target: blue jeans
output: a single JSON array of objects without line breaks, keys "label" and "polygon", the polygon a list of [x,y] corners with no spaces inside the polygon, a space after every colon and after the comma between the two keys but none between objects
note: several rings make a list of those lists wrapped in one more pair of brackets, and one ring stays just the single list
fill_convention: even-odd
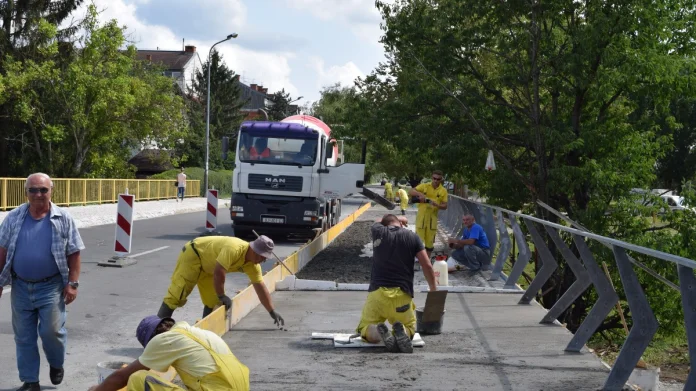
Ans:
[{"label": "blue jeans", "polygon": [[482,268],[481,267],[490,263],[490,249],[483,249],[475,245],[466,245],[461,249],[457,249],[451,253],[451,257],[455,259],[459,263],[463,265],[472,271],[476,271]]},{"label": "blue jeans", "polygon": [[181,198],[182,202],[183,201],[185,193],[185,187],[178,187],[177,190],[178,188],[177,194],[177,198]]},{"label": "blue jeans", "polygon": [[45,355],[50,366],[56,368],[63,368],[66,351],[67,333],[65,327],[66,316],[63,292],[64,286],[61,275],[56,275],[48,281],[36,283],[28,283],[17,278],[13,279],[11,292],[12,320],[16,346],[17,365],[21,382],[39,382],[40,357],[38,347],[38,338],[40,334]]}]

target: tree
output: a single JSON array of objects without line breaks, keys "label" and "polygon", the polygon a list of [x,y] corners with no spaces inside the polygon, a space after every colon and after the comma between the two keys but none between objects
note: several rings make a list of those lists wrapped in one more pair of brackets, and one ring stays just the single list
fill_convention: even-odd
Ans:
[{"label": "tree", "polygon": [[[149,69],[146,65],[135,60],[136,49],[130,45],[125,51],[121,50],[125,42],[124,31],[114,19],[100,27],[97,19],[98,15],[95,7],[90,5],[87,17],[82,25],[83,33],[77,42],[78,47],[68,58],[59,53],[56,41],[47,38],[37,50],[45,55],[46,60],[38,63],[32,60],[20,61],[10,57],[5,58],[7,72],[3,81],[6,92],[4,96],[16,122],[27,129],[28,148],[24,148],[25,167],[61,176],[93,176],[97,177],[124,176],[133,174],[127,164],[130,148],[138,148],[143,141],[155,143],[160,147],[171,148],[178,139],[182,138],[186,128],[182,117],[183,107],[181,98],[176,95],[170,79],[161,75],[157,69]],[[55,36],[55,27],[45,21],[39,24],[39,31],[47,37]]]},{"label": "tree", "polygon": [[[7,66],[6,59],[12,58],[16,60],[41,62],[47,53],[39,48],[46,45],[48,39],[57,39],[61,42],[65,42],[73,35],[77,28],[73,23],[66,28],[47,35],[46,24],[56,26],[61,25],[82,2],[82,0],[51,0],[49,1],[6,1],[0,2],[0,75],[4,74]],[[0,157],[0,176],[8,176],[19,170],[22,165],[22,149],[24,148],[27,131],[21,123],[17,123],[9,105],[0,105]]]},{"label": "tree", "polygon": [[[224,135],[230,137],[230,145],[235,145],[237,131],[243,118],[241,110],[245,102],[242,98],[238,77],[233,70],[229,69],[223,61],[222,56],[214,49],[210,59],[211,68],[210,125],[210,169],[216,169],[223,168],[230,169],[234,163],[234,157],[223,162],[222,157],[221,139]],[[178,147],[178,153],[187,165],[203,167],[205,158],[205,135],[208,67],[209,63],[205,62],[201,70],[196,73],[192,88],[187,94],[187,112],[191,126],[191,133],[184,143]]]},{"label": "tree", "polygon": [[265,109],[268,114],[270,121],[280,121],[288,116],[297,114],[297,106],[291,104],[296,100],[292,99],[290,94],[283,89],[268,96],[267,105]]},{"label": "tree", "polygon": [[[669,103],[689,86],[685,65],[694,57],[694,43],[687,31],[695,12],[688,1],[655,3],[645,0],[626,2],[569,2],[561,0],[520,2],[479,2],[471,0],[399,0],[376,2],[382,16],[387,61],[357,83],[364,113],[354,118],[362,124],[351,128],[357,135],[389,144],[401,154],[424,157],[443,169],[464,176],[489,196],[490,202],[515,209],[540,199],[596,232],[637,240],[646,233],[645,221],[635,223],[632,216],[616,212],[607,217],[607,210],[615,204],[630,205],[629,189],[647,186],[655,180],[654,165],[669,147],[669,138],[655,131],[662,123],[675,123]],[[550,308],[568,285],[568,274],[562,268],[544,289],[543,304]],[[566,314],[568,325],[577,325],[592,297],[586,297]],[[494,150],[499,169],[491,174],[483,170],[487,150]],[[553,220],[543,209],[536,212]]]}]

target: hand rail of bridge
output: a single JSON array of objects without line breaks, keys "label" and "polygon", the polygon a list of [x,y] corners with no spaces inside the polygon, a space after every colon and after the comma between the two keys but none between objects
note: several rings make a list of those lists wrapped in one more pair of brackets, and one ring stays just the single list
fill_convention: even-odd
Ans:
[{"label": "hand rail of bridge", "polygon": [[[579,352],[608,315],[620,298],[598,264],[586,241],[594,240],[612,249],[628,304],[633,318],[633,325],[605,382],[603,390],[622,390],[659,326],[632,266],[636,265],[669,286],[680,291],[685,320],[690,357],[696,357],[696,279],[694,272],[696,262],[690,259],[625,242],[593,233],[544,203],[539,204],[572,226],[570,227],[499,207],[450,195],[447,209],[440,212],[440,223],[454,236],[460,233],[462,226],[461,216],[469,212],[483,228],[489,239],[491,249],[495,249],[499,240],[500,244],[491,275],[492,280],[499,279],[506,260],[511,254],[512,243],[508,230],[508,223],[520,252],[505,283],[505,288],[513,288],[532,257],[526,237],[519,223],[524,223],[541,260],[542,266],[517,304],[529,304],[558,267],[558,262],[554,257],[537,226],[541,225],[577,279],[558,300],[539,323],[553,323],[578,298],[593,284],[599,297],[571,339],[565,350],[569,352]],[[627,250],[677,264],[679,280],[678,286],[628,255]],[[691,368],[684,389],[689,390],[696,389],[696,360],[691,360]],[[559,230],[571,235],[579,258],[561,237]]]},{"label": "hand rail of bridge", "polygon": [[[51,178],[54,185],[52,196],[52,201],[59,206],[84,205],[92,204],[113,203],[117,202],[117,196],[127,188],[130,194],[135,195],[135,201],[156,200],[176,198],[177,190],[174,180],[134,179],[100,179],[78,178]],[[26,200],[24,187],[26,178],[0,178],[0,211],[10,210],[23,204]],[[186,180],[185,197],[199,197],[201,184],[199,180]]]}]

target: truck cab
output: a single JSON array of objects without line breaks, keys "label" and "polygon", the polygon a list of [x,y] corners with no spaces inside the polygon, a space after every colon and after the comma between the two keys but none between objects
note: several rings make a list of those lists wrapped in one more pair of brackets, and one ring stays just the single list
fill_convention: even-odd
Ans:
[{"label": "truck cab", "polygon": [[292,116],[280,122],[256,121],[246,121],[241,124],[237,142],[230,213],[236,237],[248,235],[253,230],[266,232],[305,233],[327,230],[340,219],[341,198],[362,191],[364,172],[364,164],[343,163],[336,142],[332,140],[328,126],[316,118],[307,116]]}]

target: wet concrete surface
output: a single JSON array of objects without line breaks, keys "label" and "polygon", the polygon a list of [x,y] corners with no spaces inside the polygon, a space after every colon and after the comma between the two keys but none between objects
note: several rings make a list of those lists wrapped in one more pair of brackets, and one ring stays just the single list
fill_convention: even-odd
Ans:
[{"label": "wet concrete surface", "polygon": [[[311,332],[329,332],[352,333],[358,323],[367,292],[276,292],[273,296],[278,310],[285,318],[287,331],[278,330],[265,310],[259,306],[223,337],[236,356],[250,368],[251,389],[263,390],[385,390],[408,389],[431,390],[545,390],[599,390],[608,373],[597,357],[586,351],[574,354],[563,352],[572,335],[560,326],[538,324],[546,312],[537,305],[517,305],[517,295],[473,293],[475,294],[448,294],[442,335],[423,336],[425,347],[415,349],[413,354],[387,353],[384,348],[334,348],[331,340],[311,340]],[[417,293],[415,299],[417,305],[424,305],[425,294]]]},{"label": "wet concrete surface", "polygon": [[[137,264],[122,269],[101,267],[96,264],[113,256],[114,225],[106,225],[80,229],[83,240],[87,248],[82,252],[82,272],[77,300],[67,307],[67,324],[68,336],[65,381],[57,387],[50,386],[48,366],[41,350],[42,361],[40,379],[44,389],[73,390],[85,390],[97,381],[96,364],[101,361],[114,360],[132,361],[140,355],[142,348],[135,338],[135,330],[142,317],[157,313],[167,288],[179,253],[183,244],[204,232],[205,212],[199,212],[135,221],[133,227],[132,254],[169,246],[164,249],[137,257]],[[16,363],[14,337],[11,322],[10,292],[5,292],[0,299],[0,391],[14,390],[20,386]],[[194,289],[185,306],[174,312],[174,319],[187,321],[192,324],[200,318],[203,308],[198,291]],[[248,285],[248,278],[243,273],[228,273],[226,280],[226,291],[230,297]],[[279,238],[276,242],[276,255],[285,258],[307,241]],[[219,231],[225,235],[234,235],[227,210],[222,210],[218,217]],[[347,199],[342,208],[344,217],[357,210],[366,199],[361,197]],[[274,262],[266,261],[261,267],[265,272],[274,267]]]}]

